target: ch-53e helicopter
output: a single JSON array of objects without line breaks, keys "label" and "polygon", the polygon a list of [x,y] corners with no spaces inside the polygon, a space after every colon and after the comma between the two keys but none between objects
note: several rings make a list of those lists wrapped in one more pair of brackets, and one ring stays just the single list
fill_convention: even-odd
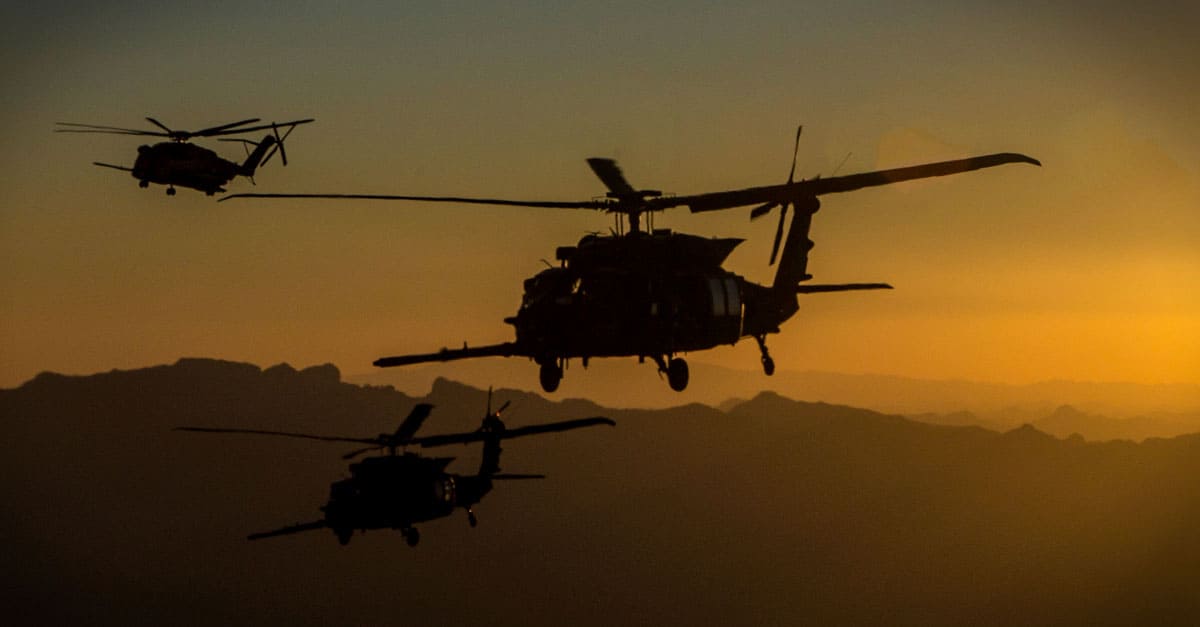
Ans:
[{"label": "ch-53e helicopter", "polygon": [[[417,404],[394,432],[366,438],[315,435],[300,433],[234,428],[181,427],[176,430],[213,433],[233,433],[267,435],[364,444],[368,446],[344,454],[343,459],[352,459],[364,453],[386,448],[387,454],[365,458],[349,467],[351,477],[331,483],[329,501],[321,508],[323,519],[248,535],[249,541],[324,528],[330,528],[342,545],[348,544],[355,530],[399,529],[409,546],[416,546],[421,536],[414,524],[450,516],[456,508],[465,508],[471,528],[478,524],[474,506],[493,489],[493,480],[542,479],[541,474],[509,474],[500,472],[501,440],[600,425],[616,425],[610,418],[595,417],[508,428],[501,419],[501,413],[509,406],[508,401],[493,413],[489,389],[487,412],[478,431],[418,437],[416,433],[432,410],[432,404]],[[407,446],[432,447],[483,441],[484,448],[478,472],[474,475],[450,474],[445,470],[454,457],[426,457],[397,450]]]},{"label": "ch-53e helicopter", "polygon": [[[757,342],[765,375],[772,375],[776,367],[764,340],[799,310],[798,295],[857,290],[892,289],[885,283],[808,284],[807,257],[814,243],[808,238],[812,217],[820,207],[819,196],[917,179],[948,175],[1013,163],[1041,164],[1035,159],[1018,153],[1001,153],[893,169],[795,181],[794,176],[800,134],[798,130],[789,180],[783,184],[681,196],[664,196],[660,191],[633,187],[612,159],[590,158],[586,162],[609,191],[604,199],[580,201],[514,200],[483,198],[349,194],[236,194],[225,197],[371,199],[595,210],[616,214],[616,227],[611,235],[585,235],[576,246],[557,248],[558,267],[551,267],[526,280],[520,310],[504,321],[515,328],[515,341],[477,347],[443,348],[439,352],[380,358],[373,364],[382,367],[493,356],[532,358],[540,367],[540,384],[547,393],[557,390],[569,359],[578,357],[586,369],[590,358],[630,356],[653,360],[673,390],[684,391],[689,381],[688,365],[678,354],[712,348],[750,337]],[[721,267],[741,238],[707,238],[640,226],[641,215],[684,205],[695,213],[749,206],[752,221],[781,208],[769,263],[780,261],[771,285],[759,285]],[[782,237],[789,208],[794,208],[786,239]]]},{"label": "ch-53e helicopter", "polygon": [[[151,183],[167,185],[166,195],[175,195],[177,186],[195,189],[209,195],[226,191],[222,186],[237,176],[245,176],[252,180],[256,169],[270,160],[278,150],[283,164],[287,166],[287,157],[283,142],[298,125],[311,123],[313,118],[245,127],[261,120],[254,118],[207,128],[197,131],[173,130],[152,117],[145,118],[161,130],[132,129],[84,124],[59,122],[55,132],[74,133],[99,133],[125,135],[167,137],[171,141],[139,146],[138,155],[132,168],[99,162],[94,165],[130,172],[144,189]],[[192,137],[216,137],[254,132],[268,129],[272,132],[257,142],[244,139],[222,137],[219,141],[241,142],[246,150],[246,160],[241,164],[221,158],[214,151],[188,142]]]}]

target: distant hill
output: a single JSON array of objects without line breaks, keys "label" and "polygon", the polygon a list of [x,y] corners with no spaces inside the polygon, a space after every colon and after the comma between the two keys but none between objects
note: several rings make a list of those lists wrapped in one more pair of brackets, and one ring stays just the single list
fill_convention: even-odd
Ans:
[{"label": "distant hill", "polygon": [[[1200,384],[1174,384],[1152,385],[1130,383],[1053,381],[1022,385],[946,380],[926,380],[894,376],[782,370],[767,378],[760,370],[731,368],[691,360],[691,384],[684,394],[672,392],[656,374],[653,366],[630,359],[594,360],[586,371],[573,363],[555,397],[585,397],[610,407],[669,407],[685,402],[699,402],[715,407],[731,399],[747,399],[766,389],[787,397],[858,406],[889,413],[908,414],[946,414],[968,410],[987,422],[1011,427],[1046,416],[1062,405],[1070,405],[1083,411],[1121,419],[1165,413],[1200,416]],[[347,377],[350,382],[390,385],[411,394],[423,394],[436,379],[452,373],[453,378],[480,386],[497,385],[526,389],[537,388],[537,366],[524,359],[489,359],[376,370]]]},{"label": "distant hill", "polygon": [[[1197,624],[1200,620],[1200,535],[1200,435],[1100,443],[1054,437],[1028,425],[1001,433],[976,426],[929,425],[886,413],[761,393],[718,410],[698,403],[656,410],[605,409],[585,400],[549,401],[525,391],[497,389],[496,401],[510,400],[509,426],[600,414],[615,418],[619,426],[506,442],[503,463],[507,472],[544,472],[547,480],[502,484],[478,506],[479,527],[471,530],[463,515],[422,525],[422,545],[409,549],[397,532],[369,532],[343,547],[322,531],[249,543],[245,534],[314,518],[333,480],[344,477],[343,446],[324,442],[173,432],[175,425],[236,426],[354,435],[389,431],[420,400],[437,405],[422,432],[431,433],[477,427],[488,392],[441,378],[422,396],[346,383],[331,365],[300,370],[189,358],[168,366],[84,376],[42,375],[16,389],[0,390],[0,416],[5,428],[0,524],[6,555],[0,599],[6,624],[275,624],[554,625],[971,624]],[[478,448],[454,446],[441,451],[462,457],[450,469],[471,470]]]},{"label": "distant hill", "polygon": [[1064,405],[1059,407],[1051,414],[1032,423],[1039,429],[1060,437],[1066,437],[1073,433],[1079,433],[1089,440],[1112,440],[1125,439],[1138,441],[1148,438],[1167,438],[1190,433],[1200,432],[1200,412],[1193,414],[1173,414],[1165,413],[1127,418],[1115,418],[1083,412],[1069,405]]},{"label": "distant hill", "polygon": [[[1102,415],[1086,413],[1069,405],[1061,405],[1053,411],[1028,422],[1045,433],[1061,438],[1077,435],[1091,441],[1126,440],[1140,441],[1150,438],[1166,438],[1200,432],[1200,412],[1190,413],[1171,413],[1163,412],[1126,418],[1114,418]],[[945,425],[975,425],[998,431],[1004,431],[1015,427],[1022,419],[1030,417],[1025,412],[1014,417],[1013,412],[999,412],[995,414],[981,416],[965,411],[946,414],[917,414],[907,416],[916,421]]]}]

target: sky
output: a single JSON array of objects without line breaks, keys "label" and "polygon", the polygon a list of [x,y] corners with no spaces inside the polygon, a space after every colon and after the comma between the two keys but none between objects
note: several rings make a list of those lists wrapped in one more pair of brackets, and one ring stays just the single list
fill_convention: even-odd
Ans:
[{"label": "sky", "polygon": [[[684,195],[785,181],[795,125],[804,124],[796,176],[832,175],[1007,151],[1036,156],[1045,167],[1019,165],[826,197],[814,221],[809,269],[818,282],[890,282],[895,291],[805,296],[800,311],[769,343],[779,368],[1014,383],[1060,380],[1196,383],[1200,380],[1200,87],[1194,67],[1200,9],[1180,3],[975,3],[934,2],[463,3],[191,3],[165,10],[161,2],[11,3],[0,9],[0,169],[0,386],[13,387],[45,370],[77,374],[154,365],[193,355],[300,367],[332,361],[346,374],[367,373],[376,357],[509,340],[522,285],[558,247],[611,226],[609,216],[582,211],[324,201],[234,201],[222,203],[187,189],[172,198],[91,161],[131,165],[139,138],[51,133],[57,120],[140,128],[148,115],[177,128],[195,129],[251,117],[275,120],[315,117],[288,139],[289,167],[269,163],[255,178],[232,181],[230,191],[393,193],[582,200],[605,192],[583,161],[591,155],[617,158],[632,184]],[[725,266],[752,280],[768,282],[772,219],[751,223],[746,209],[698,216],[679,209],[656,216],[656,227],[747,239]],[[747,341],[687,358],[757,370],[758,349]],[[498,367],[520,370],[534,387],[536,366],[500,359]],[[629,376],[651,377],[648,367],[626,358]],[[221,154],[241,158],[236,145],[208,143]]]}]

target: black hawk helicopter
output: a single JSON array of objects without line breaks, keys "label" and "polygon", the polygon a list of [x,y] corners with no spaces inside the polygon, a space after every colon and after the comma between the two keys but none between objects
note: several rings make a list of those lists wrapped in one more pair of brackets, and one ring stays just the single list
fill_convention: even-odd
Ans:
[{"label": "black hawk helicopter", "polygon": [[[746,336],[758,342],[764,374],[771,375],[776,367],[764,340],[799,310],[798,295],[857,290],[892,289],[887,283],[805,284],[814,277],[807,272],[808,254],[814,244],[808,237],[812,218],[820,207],[819,196],[917,179],[948,175],[1013,163],[1041,164],[1035,159],[1018,153],[1001,153],[893,169],[797,181],[793,180],[800,134],[798,130],[789,180],[783,184],[682,196],[664,196],[660,191],[633,188],[613,159],[587,158],[588,165],[609,190],[604,200],[552,201],[454,197],[347,194],[236,194],[225,197],[374,199],[571,209],[591,209],[616,214],[616,226],[611,235],[586,235],[575,246],[557,248],[558,267],[551,267],[526,280],[520,310],[504,321],[515,328],[516,341],[484,346],[443,349],[439,352],[380,358],[373,364],[382,367],[493,356],[532,358],[540,367],[540,384],[547,393],[557,390],[569,358],[580,358],[585,368],[590,358],[631,356],[653,360],[673,390],[684,391],[689,381],[688,365],[678,354],[734,344]],[[769,263],[780,261],[771,285],[759,285],[721,267],[723,261],[743,239],[702,237],[641,226],[641,215],[685,205],[694,213],[752,206],[749,216],[753,220],[781,208]],[[786,239],[782,236],[789,207],[793,212]]]},{"label": "black hawk helicopter", "polygon": [[[145,118],[161,130],[144,130],[61,122],[55,132],[76,133],[99,133],[142,136],[166,137],[171,140],[151,145],[138,146],[138,155],[132,168],[99,162],[94,165],[130,172],[144,189],[151,183],[167,185],[166,195],[175,195],[177,186],[195,189],[209,195],[226,191],[222,186],[238,175],[252,179],[256,169],[270,160],[278,150],[285,167],[287,159],[283,143],[296,126],[314,121],[307,119],[245,127],[261,120],[254,118],[194,131],[173,130],[154,118]],[[258,142],[237,138],[221,138],[220,141],[242,142],[247,152],[245,161],[240,164],[220,158],[214,151],[188,142],[192,137],[216,137],[254,132],[268,129],[272,131]]]},{"label": "black hawk helicopter", "polygon": [[[230,428],[181,427],[176,430],[215,433],[246,433],[364,444],[369,446],[346,453],[343,459],[352,459],[365,453],[386,448],[386,455],[365,458],[349,467],[351,477],[331,483],[329,501],[321,508],[323,519],[248,535],[253,540],[324,528],[330,528],[342,545],[348,544],[355,530],[399,529],[409,546],[416,546],[421,536],[414,524],[450,516],[456,508],[465,508],[471,528],[478,524],[474,507],[493,488],[493,480],[540,479],[545,475],[500,473],[500,440],[599,425],[616,425],[610,418],[594,417],[526,426],[508,429],[500,417],[509,404],[505,403],[496,411],[491,411],[491,393],[489,389],[488,410],[479,429],[472,432],[417,437],[416,433],[434,407],[426,403],[416,405],[394,433],[385,433],[372,438],[325,436],[287,432]],[[474,475],[450,474],[445,470],[454,457],[427,457],[397,450],[407,446],[432,447],[483,441],[484,448],[478,472]]]}]

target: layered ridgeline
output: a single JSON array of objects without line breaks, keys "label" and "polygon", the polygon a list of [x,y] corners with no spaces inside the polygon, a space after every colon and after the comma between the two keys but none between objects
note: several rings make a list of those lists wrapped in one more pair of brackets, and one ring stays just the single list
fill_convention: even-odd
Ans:
[{"label": "layered ridgeline", "polygon": [[[594,360],[586,370],[570,369],[556,397],[583,396],[610,407],[671,407],[684,402],[699,402],[714,406],[724,405],[731,398],[746,400],[767,389],[791,398],[815,399],[900,415],[938,424],[968,424],[1006,431],[1030,422],[1045,432],[1065,437],[1077,432],[1087,440],[1140,439],[1200,432],[1200,383],[1155,384],[1107,382],[1051,381],[1021,385],[957,380],[931,380],[885,375],[780,370],[766,378],[758,368],[746,370],[691,361],[691,386],[683,396],[671,390],[655,375],[653,365],[638,366],[622,360]],[[536,387],[536,366],[524,360],[483,360],[455,363],[452,371],[459,380],[486,382],[520,388]],[[393,368],[345,378],[360,384],[391,385],[405,392],[423,394],[447,368],[443,363],[409,368]]]},{"label": "layered ridgeline", "polygon": [[[422,434],[475,428],[486,404],[486,391],[439,379],[420,400],[388,388],[347,385],[331,365],[302,370],[184,359],[174,365],[81,377],[44,374],[16,389],[0,391],[0,417],[4,422],[2,534],[6,555],[2,584],[5,624],[381,624],[754,624],[852,623],[921,624],[1135,624],[1200,622],[1200,436],[1099,443],[1053,437],[1028,426],[1005,432],[924,423],[850,407],[793,401],[768,393],[720,410],[696,404],[660,410],[607,410],[580,399],[553,403],[532,394],[498,389],[497,401],[514,401],[505,415],[508,426],[601,414],[617,420],[618,426],[506,442],[504,471],[546,473],[544,481],[505,482],[479,504],[479,528],[468,528],[465,514],[421,525],[422,545],[409,549],[398,532],[370,532],[343,548],[324,531],[248,543],[245,534],[317,518],[331,481],[345,476],[344,447],[324,442],[173,432],[176,425],[229,426],[368,436],[392,430],[418,400],[437,405]],[[462,456],[449,469],[472,472],[479,448],[454,446],[438,453]]]}]

